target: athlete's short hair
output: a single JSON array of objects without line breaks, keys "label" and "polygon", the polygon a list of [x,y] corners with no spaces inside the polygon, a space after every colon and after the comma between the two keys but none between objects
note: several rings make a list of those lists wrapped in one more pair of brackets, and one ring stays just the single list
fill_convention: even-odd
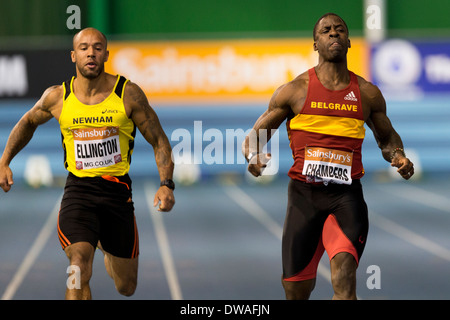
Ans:
[{"label": "athlete's short hair", "polygon": [[92,27],[87,27],[77,32],[73,37],[73,45],[75,42],[75,40],[78,35],[83,31],[88,30],[94,30],[100,34],[104,40],[105,42],[105,46],[107,49],[107,38],[104,33],[97,29]]},{"label": "athlete's short hair", "polygon": [[316,33],[319,22],[324,18],[330,16],[335,16],[339,18],[341,20],[345,27],[347,31],[347,37],[349,33],[349,31],[348,27],[345,21],[337,14],[330,12],[321,16],[317,21],[314,26],[313,31],[313,39],[316,40]]}]

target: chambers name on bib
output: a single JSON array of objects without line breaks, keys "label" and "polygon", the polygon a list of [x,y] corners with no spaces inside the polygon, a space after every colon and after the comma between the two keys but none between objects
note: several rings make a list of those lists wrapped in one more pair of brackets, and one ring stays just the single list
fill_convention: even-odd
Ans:
[{"label": "chambers name on bib", "polygon": [[344,151],[319,147],[305,147],[305,157],[302,174],[307,177],[306,181],[311,183],[314,182],[322,182],[325,184],[331,183],[342,184],[346,184],[350,185],[352,182],[351,174],[353,158],[353,153]]}]

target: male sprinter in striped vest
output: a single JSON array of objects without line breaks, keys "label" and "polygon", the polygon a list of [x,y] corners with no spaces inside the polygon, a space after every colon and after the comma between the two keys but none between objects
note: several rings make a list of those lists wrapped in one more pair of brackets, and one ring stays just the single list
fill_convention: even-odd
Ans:
[{"label": "male sprinter in striped vest", "polygon": [[157,117],[140,87],[119,75],[112,75],[104,72],[104,63],[108,60],[107,39],[101,32],[93,28],[86,28],[77,33],[73,39],[72,61],[76,64],[76,77],[62,84],[48,88],[34,107],[27,112],[12,130],[0,162],[0,185],[6,193],[14,183],[9,165],[14,156],[29,142],[37,127],[54,117],[59,121],[63,142],[65,166],[69,172],[58,220],[58,237],[74,271],[79,270],[80,282],[67,287],[65,299],[91,299],[90,281],[95,250],[97,246],[104,252],[105,267],[112,278],[119,293],[129,296],[134,293],[137,283],[139,244],[131,188],[131,181],[128,175],[137,127],[145,138],[153,147],[161,182],[154,199],[154,205],[161,211],[170,211],[174,205],[173,184],[172,177],[174,165],[171,159],[171,147]]},{"label": "male sprinter in striped vest", "polygon": [[[319,19],[314,28],[314,49],[319,55],[318,65],[278,88],[272,97],[268,109],[257,121],[253,128],[257,135],[261,129],[269,133],[280,126],[285,119],[293,155],[294,163],[288,174],[291,178],[288,190],[288,202],[282,242],[283,285],[287,299],[308,299],[314,287],[318,263],[325,249],[330,257],[331,277],[335,299],[356,299],[356,270],[365,245],[368,228],[367,206],[364,200],[360,179],[364,174],[361,158],[361,147],[365,134],[364,123],[371,127],[385,160],[398,169],[398,173],[407,180],[414,174],[413,163],[404,155],[402,140],[393,128],[386,114],[385,100],[377,87],[347,69],[347,52],[350,45],[347,24],[337,14],[329,13]],[[270,158],[270,154],[261,153],[257,142],[252,143],[250,134],[243,143],[243,152],[249,162],[248,171],[258,177]]]}]

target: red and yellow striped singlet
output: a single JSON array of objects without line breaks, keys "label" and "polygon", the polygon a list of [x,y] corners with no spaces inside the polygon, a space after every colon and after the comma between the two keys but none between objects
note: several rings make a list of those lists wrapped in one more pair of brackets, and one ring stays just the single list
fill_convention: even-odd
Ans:
[{"label": "red and yellow striped singlet", "polygon": [[313,67],[309,71],[309,82],[306,100],[300,113],[286,122],[290,144],[295,162],[287,174],[293,179],[314,183],[326,183],[351,184],[353,179],[360,179],[364,174],[361,153],[361,149],[365,133],[363,113],[360,92],[357,77],[353,72],[349,71],[351,82],[345,89],[333,91],[326,88],[322,85],[317,76]]}]

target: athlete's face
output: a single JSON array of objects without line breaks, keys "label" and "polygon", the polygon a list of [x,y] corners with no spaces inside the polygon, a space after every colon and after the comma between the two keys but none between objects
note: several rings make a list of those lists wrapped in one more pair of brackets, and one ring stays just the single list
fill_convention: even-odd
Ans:
[{"label": "athlete's face", "polygon": [[348,38],[348,31],[342,20],[338,17],[333,15],[329,15],[320,20],[315,36],[314,46],[314,50],[318,52],[320,57],[327,61],[338,62],[343,61],[346,57],[347,52],[350,47],[350,41]]},{"label": "athlete's face", "polygon": [[99,76],[104,70],[104,64],[107,60],[109,55],[107,48],[106,40],[100,32],[94,29],[85,29],[80,32],[74,37],[73,46],[73,50],[71,53],[72,60],[76,65],[78,71],[84,78],[93,79]]}]

